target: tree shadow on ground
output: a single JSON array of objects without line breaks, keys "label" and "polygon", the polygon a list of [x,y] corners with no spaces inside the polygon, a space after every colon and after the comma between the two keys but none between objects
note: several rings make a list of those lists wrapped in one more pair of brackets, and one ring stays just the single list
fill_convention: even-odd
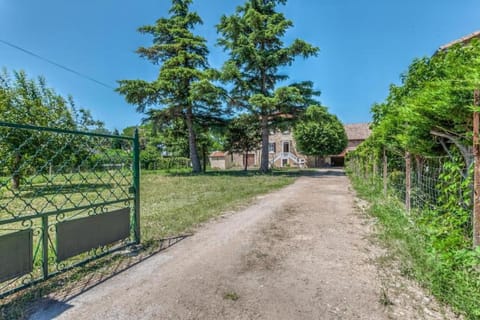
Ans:
[{"label": "tree shadow on ground", "polygon": [[346,174],[343,168],[337,168],[333,169],[324,169],[312,172],[314,173],[308,176],[319,178],[327,176],[333,176],[337,177],[346,176]]},{"label": "tree shadow on ground", "polygon": [[[84,266],[76,268],[12,295],[0,300],[0,319],[45,319],[55,318],[73,306],[67,303],[74,298],[89,290],[145,261],[185,239],[191,236],[191,234],[177,236],[158,240],[150,240],[143,244],[141,248],[137,248],[133,246],[117,252],[98,260],[92,262]],[[42,316],[35,317],[37,314],[41,314]]]}]

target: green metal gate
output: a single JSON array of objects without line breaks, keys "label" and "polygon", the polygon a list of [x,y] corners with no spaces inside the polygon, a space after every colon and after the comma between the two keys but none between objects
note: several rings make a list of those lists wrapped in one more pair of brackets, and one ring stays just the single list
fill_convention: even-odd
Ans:
[{"label": "green metal gate", "polygon": [[130,137],[38,127],[0,122],[0,298],[25,287],[46,279],[56,274],[105,255],[140,241],[139,146],[138,133]]}]

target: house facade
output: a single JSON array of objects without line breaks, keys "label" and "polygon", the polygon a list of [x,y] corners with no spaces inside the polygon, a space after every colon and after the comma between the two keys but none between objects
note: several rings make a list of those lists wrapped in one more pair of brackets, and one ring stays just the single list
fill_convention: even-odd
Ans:
[{"label": "house facade", "polygon": [[[360,123],[358,124],[350,124],[344,125],[348,139],[348,146],[341,154],[332,156],[324,157],[307,156],[298,151],[294,137],[291,130],[278,130],[270,133],[268,150],[270,167],[277,168],[293,167],[298,168],[319,168],[327,166],[343,166],[345,155],[349,152],[355,150],[357,146],[367,138],[370,134],[369,123]],[[249,167],[259,167],[261,162],[261,149],[253,151],[246,155],[242,154],[216,151],[210,155],[210,163],[212,168],[221,169],[240,168],[245,166],[246,161]]]},{"label": "house facade", "polygon": [[[269,147],[268,145],[269,159],[270,167],[298,167],[302,168],[308,166],[308,157],[300,153],[297,149],[296,143],[291,130],[286,130],[284,131],[278,130],[271,133],[269,137]],[[261,150],[257,151],[258,157],[261,157]]]},{"label": "house facade", "polygon": [[[239,168],[243,168],[245,165],[245,154],[216,151],[209,155],[210,165],[212,169],[224,170],[238,167]],[[248,166],[253,167],[257,166],[256,161],[255,153],[249,153],[247,156]]]},{"label": "house facade", "polygon": [[[278,168],[281,167],[299,167],[301,168],[315,166],[315,157],[308,157],[302,154],[297,150],[295,141],[291,130],[282,131],[278,130],[270,133],[268,151],[269,155],[269,166]],[[245,167],[245,163],[246,161],[249,167],[259,167],[261,162],[261,149],[259,149],[246,154],[235,153],[216,151],[210,154],[210,163],[212,168],[221,169],[228,169]]]}]

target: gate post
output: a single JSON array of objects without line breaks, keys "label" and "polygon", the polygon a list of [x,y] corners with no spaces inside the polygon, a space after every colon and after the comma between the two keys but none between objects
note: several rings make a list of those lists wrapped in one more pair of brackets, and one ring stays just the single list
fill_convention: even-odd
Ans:
[{"label": "gate post", "polygon": [[139,135],[138,128],[135,129],[134,137],[133,152],[134,152],[133,157],[133,179],[135,195],[134,196],[134,240],[136,244],[139,244],[141,240],[140,221],[140,157],[139,152],[140,154]]}]

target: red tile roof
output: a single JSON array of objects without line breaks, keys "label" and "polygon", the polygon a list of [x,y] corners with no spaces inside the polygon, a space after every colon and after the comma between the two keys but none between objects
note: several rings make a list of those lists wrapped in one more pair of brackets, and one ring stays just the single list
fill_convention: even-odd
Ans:
[{"label": "red tile roof", "polygon": [[365,140],[370,136],[371,132],[369,125],[369,123],[357,123],[355,124],[348,124],[344,125],[345,130],[348,138],[348,140]]},{"label": "red tile roof", "polygon": [[215,151],[209,155],[211,156],[209,157],[224,157],[225,155],[225,153],[221,151]]}]

